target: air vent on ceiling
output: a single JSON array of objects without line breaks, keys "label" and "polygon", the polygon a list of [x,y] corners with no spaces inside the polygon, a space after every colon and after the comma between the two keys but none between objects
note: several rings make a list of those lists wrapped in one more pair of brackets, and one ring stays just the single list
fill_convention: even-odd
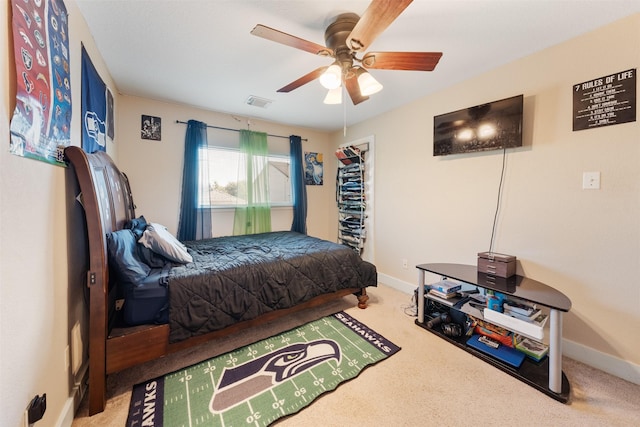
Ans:
[{"label": "air vent on ceiling", "polygon": [[263,108],[267,108],[273,101],[271,100],[255,96],[252,95],[247,98],[246,103],[253,106]]}]

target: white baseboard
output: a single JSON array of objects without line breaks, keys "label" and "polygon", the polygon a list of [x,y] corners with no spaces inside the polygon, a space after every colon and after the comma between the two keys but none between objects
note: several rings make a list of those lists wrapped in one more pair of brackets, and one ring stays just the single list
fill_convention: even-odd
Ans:
[{"label": "white baseboard", "polygon": [[417,287],[417,282],[412,284],[378,272],[378,281],[383,284],[410,295],[414,292]]},{"label": "white baseboard", "polygon": [[[631,382],[640,385],[640,366],[631,362],[597,350],[579,343],[563,338],[563,355],[615,376]],[[418,286],[417,282],[412,284],[378,272],[378,281],[383,284],[405,293],[412,294]]]},{"label": "white baseboard", "polygon": [[615,376],[636,384],[640,385],[640,366],[629,361],[617,357],[594,349],[573,341],[567,339],[563,339],[563,355]]},{"label": "white baseboard", "polygon": [[86,385],[88,380],[88,360],[85,360],[75,377],[75,384],[68,397],[61,412],[55,427],[69,427],[71,426],[77,410],[85,394],[87,389]]},{"label": "white baseboard", "polygon": [[70,396],[66,401],[56,424],[57,427],[70,427],[73,421],[75,413],[74,406],[74,400],[75,402],[74,396]]}]

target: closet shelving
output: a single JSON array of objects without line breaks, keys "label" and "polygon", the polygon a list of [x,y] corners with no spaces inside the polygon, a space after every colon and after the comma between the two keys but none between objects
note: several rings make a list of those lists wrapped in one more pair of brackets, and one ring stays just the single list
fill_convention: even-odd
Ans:
[{"label": "closet shelving", "polygon": [[336,182],[336,200],[339,212],[338,242],[350,247],[361,255],[366,237],[365,222],[366,215],[365,174],[364,151],[354,146],[349,146],[338,149],[335,154],[339,161]]}]

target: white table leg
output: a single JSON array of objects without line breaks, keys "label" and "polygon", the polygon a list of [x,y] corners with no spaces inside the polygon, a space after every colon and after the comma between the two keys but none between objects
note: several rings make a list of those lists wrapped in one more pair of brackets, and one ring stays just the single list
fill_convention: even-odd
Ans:
[{"label": "white table leg", "polygon": [[420,323],[424,323],[424,291],[425,271],[419,268],[418,291],[418,299],[417,303],[418,307],[418,320]]},{"label": "white table leg", "polygon": [[550,309],[550,344],[548,358],[549,356],[549,389],[556,393],[562,393],[562,311],[555,309]]}]

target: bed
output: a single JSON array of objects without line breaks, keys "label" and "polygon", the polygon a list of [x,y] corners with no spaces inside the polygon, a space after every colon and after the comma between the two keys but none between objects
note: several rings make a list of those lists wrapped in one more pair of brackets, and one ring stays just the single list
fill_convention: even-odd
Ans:
[{"label": "bed", "polygon": [[[366,308],[368,298],[365,287],[377,285],[377,269],[346,246],[294,232],[277,232],[248,236],[233,236],[178,243],[189,258],[176,260],[160,256],[161,262],[143,257],[144,280],[135,281],[121,271],[122,251],[114,250],[113,240],[132,233],[137,241],[134,251],[140,249],[141,235],[162,226],[137,216],[128,180],[105,152],[86,154],[81,148],[73,146],[65,149],[66,159],[73,168],[80,189],[88,242],[87,298],[89,307],[89,415],[103,411],[106,403],[106,378],[109,374],[284,316],[354,293],[359,308]],[[150,303],[137,296],[149,286]]]}]

